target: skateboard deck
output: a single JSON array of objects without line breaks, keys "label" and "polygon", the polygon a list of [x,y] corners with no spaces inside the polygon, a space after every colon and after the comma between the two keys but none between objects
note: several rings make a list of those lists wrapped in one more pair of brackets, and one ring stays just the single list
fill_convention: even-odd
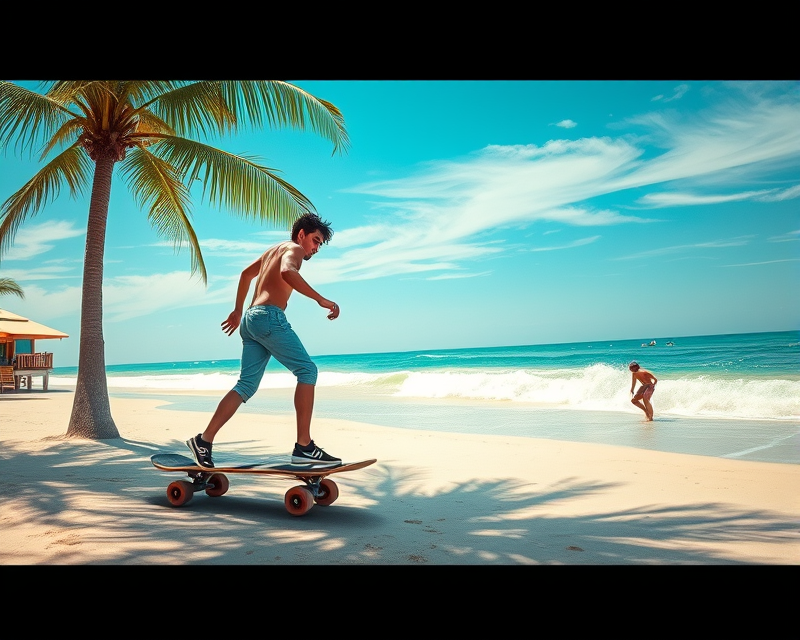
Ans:
[{"label": "skateboard deck", "polygon": [[177,507],[188,503],[196,492],[203,491],[209,496],[216,497],[224,495],[228,490],[230,484],[226,474],[252,474],[266,476],[281,476],[302,481],[304,484],[293,487],[286,492],[284,502],[287,511],[294,516],[301,516],[308,512],[314,504],[325,506],[332,504],[339,496],[338,486],[333,480],[327,477],[332,474],[357,470],[369,466],[378,460],[373,459],[329,465],[311,463],[295,464],[285,462],[253,461],[224,464],[211,468],[199,466],[191,457],[170,453],[159,453],[151,456],[151,463],[158,469],[169,472],[185,472],[191,480],[176,480],[167,487],[167,498],[172,505]]}]

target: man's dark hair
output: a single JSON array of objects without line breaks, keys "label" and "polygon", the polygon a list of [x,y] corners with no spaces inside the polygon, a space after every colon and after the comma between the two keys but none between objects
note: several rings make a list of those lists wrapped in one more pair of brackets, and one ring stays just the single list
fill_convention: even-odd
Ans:
[{"label": "man's dark hair", "polygon": [[328,243],[332,237],[334,232],[330,226],[331,223],[323,220],[316,214],[312,213],[305,213],[297,219],[293,225],[291,236],[292,241],[296,242],[300,230],[303,230],[306,234],[310,234],[318,230],[322,234],[324,243]]}]

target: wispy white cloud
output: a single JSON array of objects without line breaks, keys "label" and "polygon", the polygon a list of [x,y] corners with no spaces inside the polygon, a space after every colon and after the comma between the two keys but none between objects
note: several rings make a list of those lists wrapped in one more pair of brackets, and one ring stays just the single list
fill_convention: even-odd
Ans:
[{"label": "wispy white cloud", "polygon": [[681,245],[676,245],[654,249],[629,255],[613,258],[613,260],[626,260],[646,258],[700,249],[712,249],[736,247],[746,245],[753,236],[742,236],[737,238],[721,240],[717,240]]},{"label": "wispy white cloud", "polygon": [[592,210],[588,208],[580,207],[565,207],[543,212],[541,216],[541,220],[555,221],[575,226],[606,226],[630,223],[648,223],[655,222],[655,220],[623,215],[611,210]]},{"label": "wispy white cloud", "polygon": [[800,197],[800,184],[784,189],[773,188],[739,192],[728,194],[700,194],[676,192],[647,194],[639,199],[636,203],[649,207],[656,208],[678,206],[707,205],[749,200],[765,202],[783,201]]},{"label": "wispy white cloud", "polygon": [[[170,309],[196,307],[222,303],[232,304],[238,273],[235,277],[211,279],[207,289],[196,277],[191,279],[184,270],[170,273],[154,274],[143,276],[126,276],[106,278],[103,285],[104,321],[115,322],[158,313]],[[37,283],[29,284],[20,277],[25,293],[25,300],[14,303],[14,312],[48,324],[43,318],[56,318],[79,315],[81,306],[82,286],[50,286]]]},{"label": "wispy white cloud", "polygon": [[800,258],[789,258],[787,259],[782,259],[756,262],[736,264],[724,265],[722,266],[731,267],[740,267],[755,266],[787,262],[795,262],[800,261]]},{"label": "wispy white cloud", "polygon": [[493,271],[484,271],[479,273],[450,273],[433,276],[426,279],[431,281],[453,279],[472,278],[476,277],[480,277],[490,275]]},{"label": "wispy white cloud", "polygon": [[756,190],[724,195],[718,194],[703,195],[684,193],[661,193],[649,194],[642,197],[637,202],[643,205],[656,208],[679,206],[705,205],[756,199],[770,193],[772,190]]},{"label": "wispy white cloud", "polygon": [[[141,276],[122,276],[105,280],[103,287],[104,317],[112,322],[153,314],[165,309],[172,309],[202,306],[224,302],[231,302],[231,286],[215,286],[210,282],[208,289],[196,278],[189,278],[185,270],[170,273]],[[218,281],[230,284],[231,278]]]},{"label": "wispy white cloud", "polygon": [[769,170],[795,163],[800,155],[800,128],[796,124],[800,115],[800,102],[774,101],[763,98],[727,102],[706,113],[700,114],[689,120],[684,120],[676,112],[647,114],[627,121],[644,127],[651,131],[650,141],[666,149],[664,153],[638,165],[613,187],[617,189],[654,185],[674,180],[690,179],[697,183],[702,179],[709,183],[739,186],[751,176],[758,176]]},{"label": "wispy white cloud", "polygon": [[530,251],[535,252],[559,250],[573,248],[586,245],[595,242],[602,236],[599,235],[576,240],[570,243],[562,245],[547,247],[538,247],[527,249]]},{"label": "wispy white cloud", "polygon": [[[395,200],[393,221],[379,225],[382,233],[395,234],[399,227],[419,229],[419,235],[442,234],[441,241],[452,241],[484,232],[490,233],[507,225],[528,224],[535,221],[572,219],[584,223],[590,220],[589,209],[568,208],[573,204],[606,192],[608,180],[635,161],[641,152],[625,140],[589,138],[575,141],[561,140],[550,141],[542,147],[531,145],[501,146],[491,145],[463,160],[429,163],[418,176],[364,184],[350,190]],[[597,214],[593,221],[598,224],[618,223],[621,219],[607,212]],[[374,233],[379,227],[373,226],[369,232]]]},{"label": "wispy white cloud", "polygon": [[471,262],[478,258],[488,257],[504,250],[495,243],[436,243],[435,238],[424,237],[424,231],[412,229],[401,229],[394,236],[389,233],[381,235],[389,239],[372,246],[350,250],[340,257],[328,258],[317,256],[302,267],[304,276],[319,284],[344,281],[365,280],[401,274],[417,274],[435,271],[460,271],[462,263]]},{"label": "wispy white cloud", "polygon": [[674,100],[678,100],[683,97],[690,88],[689,84],[681,84],[675,87],[674,87],[672,95],[666,98],[663,94],[659,94],[650,99],[652,101],[658,101],[669,102]]},{"label": "wispy white cloud", "polygon": [[80,313],[81,303],[81,286],[65,286],[57,288],[51,287],[46,288],[38,284],[25,284],[23,288],[25,293],[25,300],[14,299],[12,311],[53,328],[64,330],[57,325],[50,325],[50,320],[72,316]]},{"label": "wispy white cloud", "polygon": [[348,229],[335,233],[335,242],[337,248],[344,249],[356,246],[374,243],[378,239],[380,238],[380,234],[386,233],[387,229],[382,225],[372,225]]},{"label": "wispy white cloud", "polygon": [[84,229],[76,229],[71,221],[49,221],[40,224],[21,227],[14,239],[14,243],[4,256],[3,260],[27,260],[52,250],[57,242],[86,234]]},{"label": "wispy white cloud", "polygon": [[689,91],[690,87],[688,84],[680,84],[673,89],[673,95],[669,98],[665,100],[668,101],[677,100],[681,98]]},{"label": "wispy white cloud", "polygon": [[577,126],[577,123],[570,119],[565,119],[555,124],[555,126],[568,129],[573,128]]},{"label": "wispy white cloud", "polygon": [[[231,240],[212,238],[199,240],[201,250],[204,255],[239,255],[243,254],[248,255],[257,255],[265,251],[270,245],[265,242],[258,242]],[[164,241],[160,241],[152,244],[149,246],[169,248],[171,251],[174,247],[172,242]],[[284,233],[282,239],[288,239]]]},{"label": "wispy white cloud", "polygon": [[3,269],[0,272],[3,276],[12,278],[22,285],[32,281],[45,280],[50,281],[50,280],[70,278],[82,278],[81,272],[74,267],[54,265],[48,266],[34,267],[22,269]]},{"label": "wispy white cloud", "polygon": [[673,89],[673,93],[671,96],[664,99],[664,102],[668,102],[681,99],[689,90],[689,84],[680,84]]},{"label": "wispy white cloud", "polygon": [[781,190],[772,190],[763,196],[756,199],[766,202],[782,201],[800,197],[800,185],[794,185],[796,186]]},{"label": "wispy white cloud", "polygon": [[795,230],[779,236],[773,236],[767,239],[772,242],[780,242],[795,241],[800,240],[800,230]]}]

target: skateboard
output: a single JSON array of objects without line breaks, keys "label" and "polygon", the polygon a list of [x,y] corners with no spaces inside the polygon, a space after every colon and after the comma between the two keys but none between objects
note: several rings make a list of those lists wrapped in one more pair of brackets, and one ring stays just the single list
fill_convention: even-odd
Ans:
[{"label": "skateboard", "polygon": [[325,506],[332,504],[339,496],[338,485],[328,475],[361,469],[375,463],[377,459],[372,459],[355,462],[345,462],[333,466],[320,464],[294,464],[283,462],[270,462],[260,461],[222,465],[210,468],[200,466],[190,457],[178,454],[166,453],[159,453],[151,456],[151,462],[157,469],[170,472],[185,472],[192,480],[179,480],[171,482],[166,491],[169,502],[176,507],[182,506],[191,500],[195,492],[204,491],[208,496],[217,497],[224,495],[229,490],[229,481],[226,474],[252,474],[266,476],[279,476],[302,481],[304,484],[293,487],[286,492],[284,502],[287,511],[294,516],[301,516],[308,512],[314,504]]}]

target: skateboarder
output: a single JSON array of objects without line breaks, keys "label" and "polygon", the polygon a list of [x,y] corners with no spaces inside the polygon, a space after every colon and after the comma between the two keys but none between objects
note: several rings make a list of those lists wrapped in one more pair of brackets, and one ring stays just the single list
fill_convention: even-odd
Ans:
[{"label": "skateboarder", "polygon": [[[630,392],[633,396],[630,402],[644,411],[648,422],[653,420],[653,408],[649,400],[653,394],[658,379],[649,371],[640,367],[637,362],[633,361],[629,365],[629,369],[632,373],[632,380]],[[634,389],[637,379],[641,385],[634,396]]]},{"label": "skateboarder", "polygon": [[[221,324],[223,331],[230,336],[238,327],[243,344],[240,377],[235,387],[223,397],[204,432],[185,441],[200,466],[213,467],[212,446],[216,434],[244,403],[256,393],[268,362],[272,356],[296,376],[297,382],[294,398],[297,429],[297,438],[292,455],[292,463],[339,464],[341,459],[334,457],[315,445],[310,434],[317,370],[298,337],[287,320],[284,312],[291,294],[295,290],[329,310],[327,318],[334,321],[340,314],[340,307],[314,290],[299,273],[303,261],[311,258],[334,235],[329,222],[323,221],[317,214],[305,213],[293,224],[290,240],[274,245],[241,272],[234,309]],[[243,313],[244,302],[251,283],[256,278],[255,291],[249,308]]]}]

